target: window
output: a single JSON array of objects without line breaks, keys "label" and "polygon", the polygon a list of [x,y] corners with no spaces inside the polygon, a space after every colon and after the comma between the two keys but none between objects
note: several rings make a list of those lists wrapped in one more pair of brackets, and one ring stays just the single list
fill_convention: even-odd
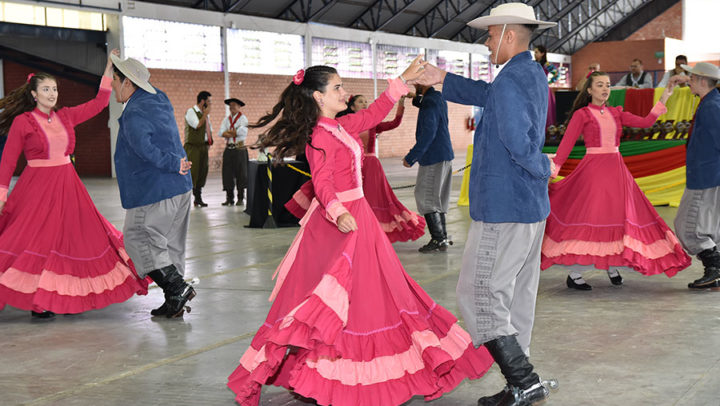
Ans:
[{"label": "window", "polygon": [[213,71],[222,71],[222,57],[220,31],[219,27],[131,17],[124,16],[123,21],[123,36],[125,47],[125,55],[139,60],[149,68]]},{"label": "window", "polygon": [[228,51],[228,71],[233,72],[264,74],[293,75],[300,69],[305,67],[304,48],[304,37],[299,35],[232,29],[228,29],[227,47]]}]

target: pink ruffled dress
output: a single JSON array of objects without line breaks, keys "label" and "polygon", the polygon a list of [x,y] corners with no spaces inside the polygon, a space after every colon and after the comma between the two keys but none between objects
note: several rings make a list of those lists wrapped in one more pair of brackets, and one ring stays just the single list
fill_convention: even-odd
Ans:
[{"label": "pink ruffled dress", "polygon": [[549,185],[551,212],[547,220],[542,250],[542,270],[555,265],[592,265],[596,268],[606,270],[610,267],[629,267],[644,275],[664,273],[670,278],[690,265],[691,259],[683,250],[676,236],[659,215],[638,186],[625,164],[619,151],[619,142],[623,125],[633,127],[649,127],[667,109],[659,102],[645,118],[625,112],[619,107],[597,106],[592,104],[575,112],[554,158],[555,176],[567,158],[579,135],[583,133],[587,152],[585,156],[574,171],[564,179]]},{"label": "pink ruffled dress", "polygon": [[[362,164],[363,186],[364,194],[382,228],[391,242],[416,240],[424,235],[426,222],[423,217],[408,209],[399,201],[388,182],[381,164],[375,152],[376,137],[379,133],[393,129],[399,126],[402,120],[402,113],[400,109],[392,121],[374,124],[369,130],[361,132],[359,136],[363,142],[365,153]],[[300,219],[304,216],[314,196],[312,182],[307,182],[301,188],[285,206],[288,211]],[[380,120],[389,112],[374,103],[368,110]],[[343,126],[350,114],[336,119]],[[378,110],[377,115],[373,110]]]},{"label": "pink ruffled dress", "polygon": [[[95,116],[107,105],[111,91],[109,78],[103,77],[100,89],[95,99],[79,106],[52,111],[50,117],[38,110],[21,114],[13,122],[0,165],[0,200],[7,200],[0,218],[0,308],[7,304],[20,309],[61,313],[78,313],[124,301],[136,294],[147,294],[147,282],[138,277],[123,246],[121,233],[98,212],[70,161],[69,155],[74,149],[75,137],[73,127]],[[8,197],[8,186],[20,152],[24,153],[29,162]]]},{"label": "pink ruffled dress", "polygon": [[[306,148],[316,195],[301,222],[301,228],[278,269],[278,281],[271,297],[274,301],[265,322],[259,329],[236,369],[229,377],[228,386],[236,395],[236,401],[243,406],[259,404],[262,385],[270,384],[287,388],[322,405],[345,406],[398,406],[417,395],[433,400],[451,390],[465,378],[475,379],[483,375],[494,361],[484,347],[475,348],[468,333],[461,328],[452,314],[434,302],[405,271],[363,194],[361,168],[362,150],[359,137],[349,135],[360,133],[364,112],[359,112],[342,127],[336,120],[321,118],[312,135],[312,146]],[[350,212],[355,219],[359,229],[349,233],[339,232],[336,223],[338,216]],[[402,82],[396,80],[381,97],[391,104],[405,91]]]}]

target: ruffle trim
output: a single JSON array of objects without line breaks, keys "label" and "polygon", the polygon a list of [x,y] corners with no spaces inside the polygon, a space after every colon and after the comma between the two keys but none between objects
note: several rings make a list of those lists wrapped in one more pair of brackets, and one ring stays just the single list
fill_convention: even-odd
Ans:
[{"label": "ruffle trim", "polygon": [[[649,258],[629,246],[625,246],[618,252],[607,251],[604,255],[598,255],[603,250],[597,249],[588,251],[566,252],[552,252],[546,249],[548,239],[547,235],[543,244],[541,267],[544,270],[554,265],[592,265],[597,269],[607,270],[611,267],[623,266],[632,268],[643,275],[653,275],[665,273],[669,278],[691,265],[691,258],[687,255],[679,244],[672,245],[672,249],[662,256],[653,258]],[[581,247],[593,244],[592,242],[582,242],[585,244],[576,246]],[[662,244],[668,244],[667,240]]]},{"label": "ruffle trim", "polygon": [[424,218],[416,214],[406,210],[393,216],[389,214],[385,216],[373,209],[382,229],[387,235],[391,242],[416,240],[424,235],[426,222]]},{"label": "ruffle trim", "polygon": [[20,309],[26,310],[43,311],[47,310],[62,314],[73,314],[106,307],[111,304],[124,302],[135,294],[146,295],[148,283],[145,279],[139,279],[134,275],[128,273],[124,280],[110,289],[97,293],[88,293],[84,295],[62,295],[56,291],[37,288],[34,292],[26,293],[12,289],[4,284],[0,284],[0,297],[4,298],[2,305],[7,304]]},{"label": "ruffle trim", "polygon": [[547,235],[543,238],[542,253],[548,257],[555,257],[567,254],[601,256],[607,256],[620,254],[626,247],[637,253],[651,260],[657,259],[673,253],[681,248],[677,239],[669,229],[666,233],[666,238],[647,244],[626,235],[620,240],[606,242],[594,241],[573,240],[555,241]]},{"label": "ruffle trim", "polygon": [[[555,241],[577,240],[595,242],[609,242],[622,240],[627,236],[639,241],[644,244],[651,244],[656,241],[666,239],[668,232],[673,233],[670,229],[660,217],[656,217],[652,222],[640,224],[628,219],[616,224],[608,224],[565,222],[559,219],[552,210],[548,219],[545,234]],[[676,242],[676,238],[673,234],[672,239]]]},{"label": "ruffle trim", "polygon": [[345,289],[350,277],[350,262],[340,260],[321,280],[309,297],[284,317],[272,324],[266,323],[260,328],[237,368],[229,377],[228,387],[236,393],[236,401],[242,405],[258,405],[262,384],[271,384],[286,387],[303,396],[315,399],[320,405],[400,405],[415,395],[424,395],[429,401],[451,390],[464,378],[476,379],[483,375],[493,363],[492,359],[484,347],[474,348],[469,334],[460,328],[451,314],[438,306],[428,310],[426,314],[398,309],[400,320],[398,324],[370,332],[353,332],[346,329],[350,293]]}]

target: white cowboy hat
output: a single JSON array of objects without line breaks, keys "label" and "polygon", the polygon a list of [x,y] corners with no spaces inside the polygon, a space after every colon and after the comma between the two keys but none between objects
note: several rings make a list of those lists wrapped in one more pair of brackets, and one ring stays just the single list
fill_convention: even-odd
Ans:
[{"label": "white cowboy hat", "polygon": [[519,24],[538,25],[538,29],[545,29],[553,27],[558,24],[553,22],[537,20],[532,7],[523,3],[514,2],[502,4],[492,9],[488,16],[482,16],[470,21],[467,25],[474,28],[482,29],[486,29],[490,26],[494,25],[515,24]]},{"label": "white cowboy hat", "polygon": [[150,85],[149,80],[150,74],[147,68],[139,61],[133,58],[129,58],[122,60],[112,53],[110,56],[113,63],[123,75],[133,83],[142,89],[152,94],[156,94],[156,90]]},{"label": "white cowboy hat", "polygon": [[693,67],[683,64],[682,63],[681,67],[688,72],[694,75],[702,76],[711,78],[716,80],[720,80],[720,68],[712,64],[705,62],[699,62]]}]

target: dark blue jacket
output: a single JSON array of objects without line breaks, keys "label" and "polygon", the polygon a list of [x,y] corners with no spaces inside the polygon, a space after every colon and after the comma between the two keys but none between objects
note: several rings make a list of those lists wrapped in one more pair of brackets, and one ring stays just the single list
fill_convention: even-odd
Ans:
[{"label": "dark blue jacket", "polygon": [[550,162],[542,152],[545,136],[545,126],[548,102],[548,89],[547,78],[541,66],[533,60],[529,52],[522,52],[509,60],[492,83],[468,79],[448,73],[443,84],[443,94],[447,101],[484,107],[483,116],[475,132],[469,191],[470,214],[473,220],[491,223],[532,223],[544,220],[549,215],[548,180],[550,173]]},{"label": "dark blue jacket", "polygon": [[405,161],[411,165],[417,162],[423,166],[431,165],[443,161],[451,161],[454,157],[448,126],[448,110],[447,103],[441,93],[430,87],[422,98],[418,114],[416,129],[416,144],[405,157]]},{"label": "dark blue jacket", "polygon": [[706,189],[720,186],[720,92],[715,88],[701,100],[696,111],[692,132],[687,145],[686,166],[686,188],[691,189]]},{"label": "dark blue jacket", "polygon": [[154,95],[138,88],[129,99],[119,120],[119,128],[114,159],[122,206],[126,209],[152,204],[187,192],[193,188],[190,174],[179,175],[180,161],[186,154],[181,144],[180,137],[172,106],[166,94],[159,90]]}]

